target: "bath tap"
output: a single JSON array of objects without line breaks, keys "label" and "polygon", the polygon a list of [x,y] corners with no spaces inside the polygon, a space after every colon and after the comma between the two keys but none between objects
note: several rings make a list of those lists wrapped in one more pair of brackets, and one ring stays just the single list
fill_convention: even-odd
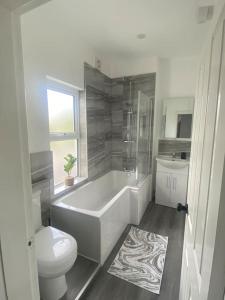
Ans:
[{"label": "bath tap", "polygon": [[135,174],[135,170],[134,169],[130,170],[125,168],[122,170],[129,175],[127,176],[131,176],[134,172]]}]

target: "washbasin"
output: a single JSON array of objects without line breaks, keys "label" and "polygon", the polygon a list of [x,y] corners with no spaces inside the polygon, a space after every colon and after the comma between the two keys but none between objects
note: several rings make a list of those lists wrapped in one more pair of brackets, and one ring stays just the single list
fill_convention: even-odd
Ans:
[{"label": "washbasin", "polygon": [[160,157],[156,158],[157,162],[162,166],[171,169],[180,169],[185,168],[189,165],[189,161],[187,160],[180,159],[169,157],[164,157],[162,158]]}]

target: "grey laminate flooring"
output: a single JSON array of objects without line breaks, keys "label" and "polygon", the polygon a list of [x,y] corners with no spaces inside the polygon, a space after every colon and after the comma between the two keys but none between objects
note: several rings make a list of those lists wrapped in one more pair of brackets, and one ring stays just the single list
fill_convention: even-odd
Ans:
[{"label": "grey laminate flooring", "polygon": [[168,236],[168,246],[163,277],[162,280],[160,296],[147,291],[132,284],[107,273],[109,267],[121,246],[131,226],[128,226],[118,242],[104,265],[100,270],[85,293],[81,298],[83,300],[158,300],[178,300],[179,296],[180,274],[181,270],[182,252],[185,216],[183,213],[179,213],[174,209],[158,205],[151,203],[148,207],[142,219],[141,223],[138,227],[144,230]]},{"label": "grey laminate flooring", "polygon": [[79,255],[78,256],[74,265],[71,269],[66,275],[66,277],[68,288],[67,293],[59,300],[74,300],[91,276],[95,271],[98,266],[98,264],[90,260]]}]

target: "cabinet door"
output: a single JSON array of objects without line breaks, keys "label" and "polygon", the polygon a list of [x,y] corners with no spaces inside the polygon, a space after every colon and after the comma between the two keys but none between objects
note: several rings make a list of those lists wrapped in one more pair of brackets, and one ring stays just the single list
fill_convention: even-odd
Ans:
[{"label": "cabinet door", "polygon": [[178,203],[185,204],[186,204],[187,186],[187,176],[185,175],[171,174],[171,206],[176,208]]},{"label": "cabinet door", "polygon": [[171,189],[170,191],[171,185],[171,181],[170,179],[171,177],[169,173],[159,172],[157,172],[156,177],[156,203],[159,204],[168,206],[172,206],[170,204],[170,199]]}]

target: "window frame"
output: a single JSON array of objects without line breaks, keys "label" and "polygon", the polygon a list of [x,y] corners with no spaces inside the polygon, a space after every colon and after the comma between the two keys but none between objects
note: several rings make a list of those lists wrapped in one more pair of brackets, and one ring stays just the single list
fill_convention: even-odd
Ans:
[{"label": "window frame", "polygon": [[[48,106],[48,90],[50,90],[71,96],[73,97],[73,111],[74,131],[72,132],[50,132],[50,128],[49,131],[49,144],[53,141],[57,141],[76,140],[77,142],[77,174],[75,178],[79,177],[80,175],[80,122],[79,101],[79,93],[80,89],[70,84],[64,82],[60,80],[55,79],[51,77],[47,76],[46,94],[47,102],[47,108]],[[54,184],[54,188],[60,187],[63,183],[62,181],[60,184]],[[48,118],[49,116],[49,110],[48,112]]]}]

